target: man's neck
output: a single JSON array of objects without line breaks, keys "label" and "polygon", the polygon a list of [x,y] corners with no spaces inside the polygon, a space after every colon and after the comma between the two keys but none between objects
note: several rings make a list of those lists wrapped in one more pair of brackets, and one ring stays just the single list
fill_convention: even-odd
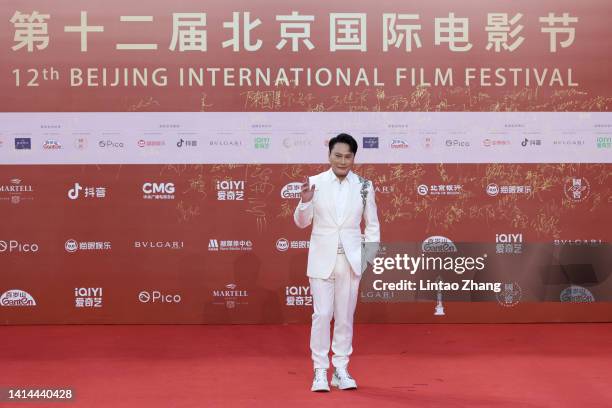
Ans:
[{"label": "man's neck", "polygon": [[344,181],[347,177],[348,175],[348,171],[346,175],[342,176],[338,176],[333,170],[332,168],[332,171],[333,175],[337,178],[340,183]]}]

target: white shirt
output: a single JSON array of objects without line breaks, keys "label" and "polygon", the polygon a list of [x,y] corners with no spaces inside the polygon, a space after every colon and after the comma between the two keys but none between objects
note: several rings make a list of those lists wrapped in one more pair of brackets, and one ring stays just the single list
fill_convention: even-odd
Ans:
[{"label": "white shirt", "polygon": [[349,184],[348,175],[342,181],[335,175],[331,169],[330,170],[332,181],[332,195],[336,210],[336,217],[338,224],[342,219],[342,217],[346,208],[347,201],[349,189]]}]

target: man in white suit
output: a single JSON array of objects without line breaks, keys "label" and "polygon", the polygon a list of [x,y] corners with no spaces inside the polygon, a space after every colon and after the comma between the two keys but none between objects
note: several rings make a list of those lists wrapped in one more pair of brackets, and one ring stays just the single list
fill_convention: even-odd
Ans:
[{"label": "man in white suit", "polygon": [[[311,177],[302,186],[301,199],[294,213],[294,221],[298,227],[305,228],[312,223],[307,272],[309,278],[314,310],[312,321],[310,345],[315,373],[311,391],[330,391],[326,372],[329,367],[330,323],[334,318],[334,329],[332,345],[334,372],[331,384],[341,389],[354,389],[358,386],[348,372],[347,368],[352,349],[353,321],[362,269],[361,252],[362,242],[380,242],[380,230],[372,182],[359,177],[351,171],[357,149],[357,142],[349,134],[341,134],[329,140],[329,161],[332,167],[327,171]],[[362,217],[365,222],[365,231],[362,237],[361,226]]]}]

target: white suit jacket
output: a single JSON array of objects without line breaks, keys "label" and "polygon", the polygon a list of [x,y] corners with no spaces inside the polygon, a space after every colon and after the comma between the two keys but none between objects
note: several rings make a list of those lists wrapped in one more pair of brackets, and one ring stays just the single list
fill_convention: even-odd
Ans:
[{"label": "white suit jacket", "polygon": [[349,184],[349,190],[346,206],[340,220],[336,217],[336,209],[331,188],[335,176],[331,168],[329,170],[309,178],[309,186],[315,185],[315,192],[312,200],[307,203],[300,202],[294,212],[294,221],[298,227],[305,228],[313,223],[309,247],[307,275],[312,278],[327,279],[331,274],[335,265],[339,241],[341,242],[348,260],[354,273],[358,275],[362,274],[361,247],[362,240],[361,219],[365,219],[365,229],[363,238],[365,242],[380,242],[380,228],[377,213],[373,183],[368,183],[365,211],[361,194],[362,184],[359,177],[351,171],[346,177]]}]

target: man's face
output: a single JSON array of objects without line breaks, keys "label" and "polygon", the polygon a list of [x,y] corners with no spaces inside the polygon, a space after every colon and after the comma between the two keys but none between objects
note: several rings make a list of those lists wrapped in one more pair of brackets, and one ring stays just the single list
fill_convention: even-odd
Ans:
[{"label": "man's face", "polygon": [[333,147],[329,155],[329,161],[331,165],[332,170],[337,177],[342,178],[346,177],[346,176],[353,166],[354,162],[354,154],[350,150],[350,146],[345,143],[336,143]]}]

